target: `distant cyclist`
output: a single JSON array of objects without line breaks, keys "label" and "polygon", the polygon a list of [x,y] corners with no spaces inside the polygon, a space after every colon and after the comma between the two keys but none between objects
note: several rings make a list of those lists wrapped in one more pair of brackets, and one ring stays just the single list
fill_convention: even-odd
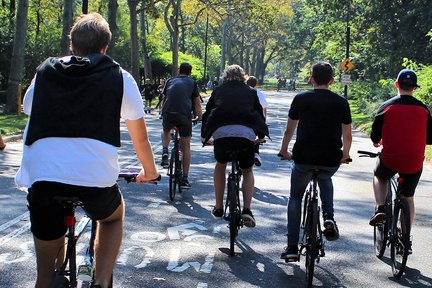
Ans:
[{"label": "distant cyclist", "polygon": [[[287,216],[288,220],[287,229],[287,245],[280,257],[289,261],[298,261],[298,247],[302,201],[305,190],[312,176],[314,169],[320,169],[318,180],[324,220],[324,235],[329,241],[338,240],[339,232],[334,218],[333,199],[333,188],[332,177],[339,167],[341,163],[345,163],[350,158],[349,153],[352,141],[351,114],[349,105],[346,99],[329,90],[329,86],[333,83],[333,68],[329,63],[319,62],[313,65],[310,80],[314,89],[297,94],[294,98],[290,108],[285,132],[279,153],[283,159],[294,160],[294,165],[291,175],[291,185],[288,203]],[[293,147],[293,153],[289,152],[288,148],[295,131],[297,131],[295,143]]]},{"label": "distant cyclist", "polygon": [[423,166],[425,147],[426,144],[432,144],[432,120],[429,108],[419,100],[413,97],[413,92],[419,87],[417,83],[417,76],[414,71],[407,69],[402,69],[398,75],[395,84],[398,91],[398,95],[388,100],[381,105],[377,112],[373,123],[370,137],[375,147],[383,147],[375,168],[373,184],[376,203],[376,207],[375,212],[371,218],[369,224],[373,225],[384,222],[386,218],[384,206],[387,192],[387,183],[392,176],[397,173],[404,179],[402,189],[402,195],[409,203],[411,223],[413,223],[415,210],[413,196],[421,175]]},{"label": "distant cyclist", "polygon": [[214,184],[216,203],[211,213],[215,219],[221,219],[223,216],[223,197],[224,197],[226,165],[231,160],[226,150],[240,150],[239,159],[239,163],[242,173],[243,210],[242,215],[246,227],[255,227],[256,223],[251,208],[254,185],[253,164],[254,166],[254,142],[257,136],[262,140],[268,133],[268,128],[265,122],[263,113],[263,109],[259,102],[256,91],[245,84],[245,75],[243,69],[237,65],[230,65],[225,70],[221,79],[221,84],[215,87],[207,104],[206,111],[203,116],[201,135],[203,144],[213,136],[214,142],[214,155],[216,162],[214,173]]},{"label": "distant cyclist", "polygon": [[122,195],[116,182],[119,173],[118,152],[120,145],[120,117],[124,119],[135,148],[137,156],[143,167],[137,178],[137,182],[155,179],[158,175],[146,129],[142,100],[139,89],[133,77],[105,54],[111,35],[107,21],[99,14],[93,13],[80,16],[71,29],[70,34],[72,55],[59,58],[48,58],[38,68],[36,74],[25,95],[23,105],[24,112],[30,116],[24,135],[24,144],[21,166],[16,176],[16,181],[19,186],[28,188],[28,205],[36,254],[37,270],[36,287],[49,287],[59,252],[64,251],[66,226],[64,222],[65,208],[52,199],[56,196],[78,197],[84,205],[84,209],[90,217],[98,222],[95,251],[95,279],[92,287],[108,287],[121,243],[123,232],[124,208]]},{"label": "distant cyclist", "polygon": [[197,116],[197,120],[201,120],[202,113],[199,90],[196,81],[190,77],[192,71],[192,67],[189,63],[185,62],[180,64],[178,76],[167,79],[163,92],[166,98],[162,109],[163,129],[161,134],[163,147],[161,164],[164,168],[168,168],[168,148],[171,138],[170,132],[173,127],[178,127],[180,136],[180,143],[183,154],[182,164],[183,166],[183,178],[180,184],[182,188],[192,188],[188,180],[188,173],[190,168],[191,156],[190,144],[192,132],[192,113],[195,112]]}]

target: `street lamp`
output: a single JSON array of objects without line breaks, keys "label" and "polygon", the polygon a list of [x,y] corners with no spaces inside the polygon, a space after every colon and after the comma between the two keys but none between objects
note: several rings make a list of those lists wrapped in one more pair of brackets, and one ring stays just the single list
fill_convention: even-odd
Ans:
[{"label": "street lamp", "polygon": [[[352,1],[348,0],[347,10],[346,23],[346,59],[349,59],[350,51],[349,52],[350,46],[350,32],[349,19],[351,7],[351,2]],[[344,89],[344,97],[347,98],[348,90],[348,86],[349,85],[345,84]]]}]

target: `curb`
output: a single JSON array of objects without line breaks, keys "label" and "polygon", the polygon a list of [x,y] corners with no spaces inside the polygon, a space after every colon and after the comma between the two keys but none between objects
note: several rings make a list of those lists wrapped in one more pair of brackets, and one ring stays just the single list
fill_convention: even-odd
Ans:
[{"label": "curb", "polygon": [[15,135],[7,137],[4,137],[3,140],[5,143],[14,142],[20,140],[24,139],[23,138],[23,135],[22,134],[20,135]]}]

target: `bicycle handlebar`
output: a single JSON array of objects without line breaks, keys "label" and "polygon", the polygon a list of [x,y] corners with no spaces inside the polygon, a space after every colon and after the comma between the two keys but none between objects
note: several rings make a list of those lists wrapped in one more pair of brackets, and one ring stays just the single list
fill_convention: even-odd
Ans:
[{"label": "bicycle handlebar", "polygon": [[[347,164],[348,164],[353,161],[352,158],[349,158],[345,160],[346,161],[342,163]],[[280,157],[280,160],[284,160],[286,159],[283,159],[283,155],[280,153],[278,153],[277,156]]]},{"label": "bicycle handlebar", "polygon": [[[123,172],[125,173],[120,173],[118,177],[120,178],[124,178],[125,179],[127,183],[134,182],[136,182],[136,177],[137,177],[139,173],[135,172]],[[158,183],[161,179],[161,175],[159,174],[160,175],[156,178],[148,181],[143,182],[146,183],[153,184],[157,185]]]},{"label": "bicycle handlebar", "polygon": [[378,157],[380,153],[377,153],[368,151],[358,150],[357,153],[359,154],[363,154],[358,157],[368,157],[373,158]]}]

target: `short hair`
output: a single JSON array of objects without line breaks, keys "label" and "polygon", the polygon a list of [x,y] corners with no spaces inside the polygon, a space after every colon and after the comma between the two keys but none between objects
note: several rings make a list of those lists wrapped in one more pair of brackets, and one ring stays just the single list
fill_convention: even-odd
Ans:
[{"label": "short hair", "polygon": [[190,75],[192,71],[192,66],[191,64],[187,62],[184,62],[180,64],[179,69],[179,73],[181,74]]},{"label": "short hair", "polygon": [[93,53],[100,53],[102,49],[107,47],[111,39],[112,34],[111,33],[108,22],[98,13],[93,13],[89,14],[84,14],[78,17],[72,27],[70,32],[70,36],[73,52],[76,56],[86,56]]},{"label": "short hair", "polygon": [[312,66],[312,76],[317,84],[320,85],[324,85],[329,83],[333,77],[333,69],[331,65],[327,62],[318,62]]},{"label": "short hair", "polygon": [[245,73],[243,69],[243,68],[236,64],[234,64],[225,68],[221,78],[222,83],[225,83],[231,81],[246,82]]},{"label": "short hair", "polygon": [[253,76],[249,76],[246,83],[250,86],[252,87],[256,87],[258,83],[258,82],[257,78]]}]

